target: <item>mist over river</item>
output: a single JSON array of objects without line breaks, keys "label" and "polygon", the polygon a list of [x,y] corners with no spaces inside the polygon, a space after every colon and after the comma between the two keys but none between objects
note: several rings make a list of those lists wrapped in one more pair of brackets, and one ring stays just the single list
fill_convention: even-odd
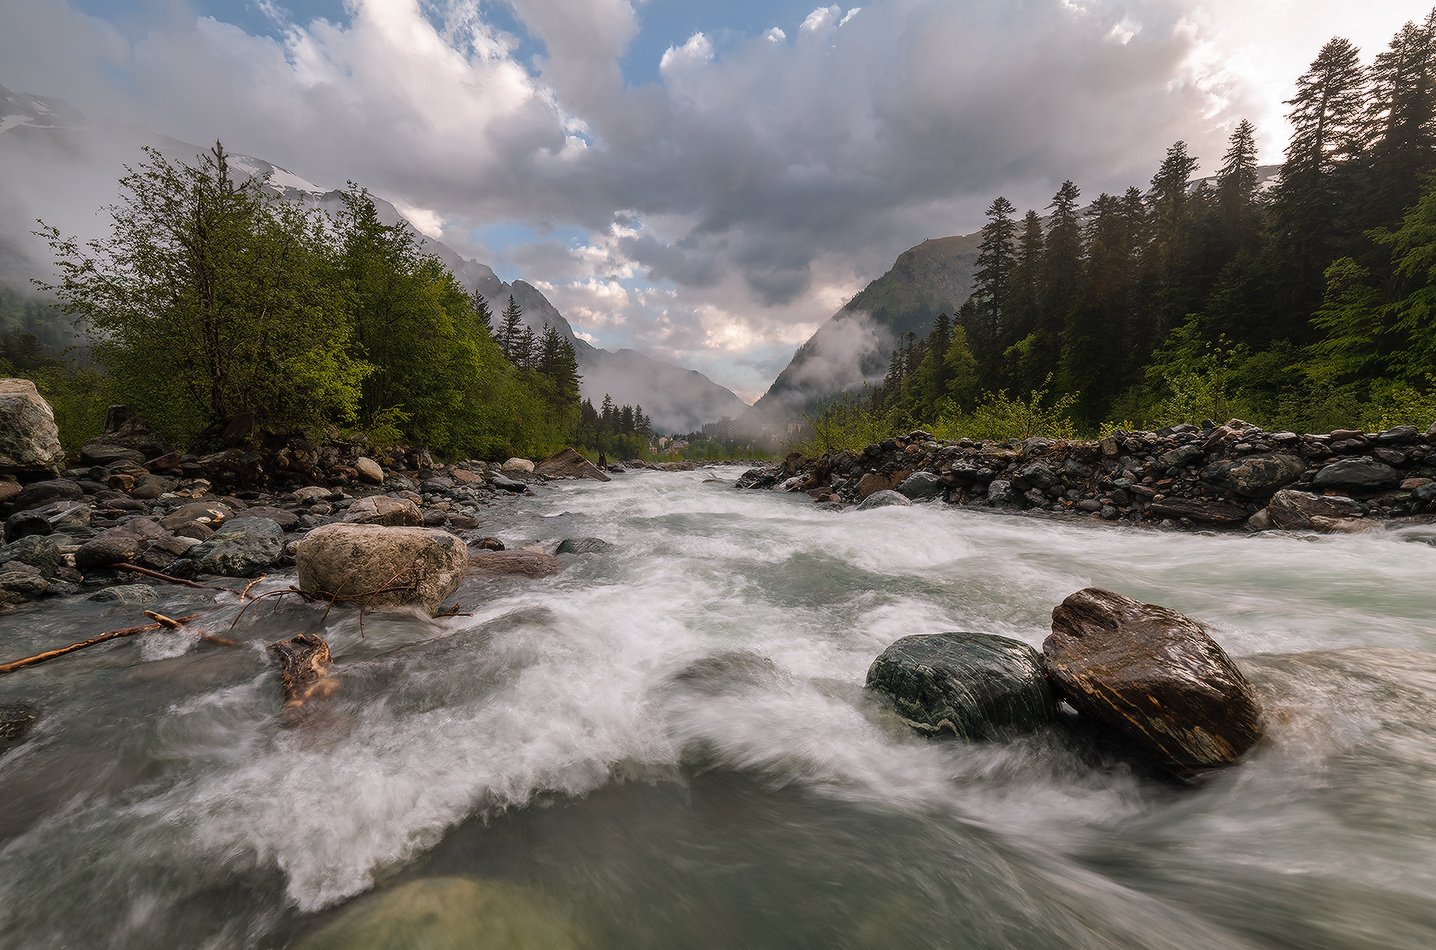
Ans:
[{"label": "mist over river", "polygon": [[[578,946],[604,948],[1436,947],[1436,549],[1421,529],[1361,536],[1209,535],[1088,526],[929,505],[845,513],[816,510],[803,495],[733,491],[734,470],[616,475],[612,483],[552,482],[492,506],[481,529],[515,547],[591,535],[613,543],[611,551],[568,557],[566,571],[549,579],[468,580],[455,597],[472,615],[441,620],[371,612],[361,632],[355,611],[262,601],[236,624],[237,651],[160,632],[104,646],[0,679],[0,702],[34,702],[45,714],[30,740],[0,757],[0,947],[301,947],[364,906],[381,916],[409,899],[482,892],[516,929],[493,946],[535,946],[556,925]],[[1267,709],[1268,737],[1238,766],[1191,790],[1082,754],[1054,734],[990,745],[921,738],[862,686],[868,665],[891,642],[907,634],[971,629],[1042,644],[1054,604],[1092,584],[1200,618],[1257,685]],[[0,659],[10,659],[135,622],[139,609],[77,599],[0,614]],[[263,645],[308,629],[330,641],[340,688],[295,724],[281,716],[278,680]],[[222,631],[239,610],[234,597],[165,586],[155,607],[170,616],[204,610],[208,629]]]}]

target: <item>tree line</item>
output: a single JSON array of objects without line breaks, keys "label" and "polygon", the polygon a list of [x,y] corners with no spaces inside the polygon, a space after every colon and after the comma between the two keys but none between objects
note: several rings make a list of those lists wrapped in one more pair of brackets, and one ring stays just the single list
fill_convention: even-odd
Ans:
[{"label": "tree line", "polygon": [[1212,178],[1193,182],[1200,165],[1183,141],[1172,144],[1147,186],[1100,194],[1085,207],[1077,184],[1066,180],[1043,212],[1018,210],[1000,195],[987,208],[971,295],[952,317],[941,315],[925,339],[909,334],[892,354],[889,372],[857,408],[880,416],[888,425],[937,424],[954,432],[990,427],[998,417],[1043,418],[1090,430],[1119,424],[1152,426],[1239,416],[1269,425],[1314,431],[1400,419],[1425,425],[1436,418],[1436,55],[1435,9],[1422,22],[1407,22],[1368,66],[1353,43],[1337,37],[1324,44],[1288,103],[1293,131],[1275,181],[1264,183],[1258,165],[1257,130],[1245,119],[1236,126]]},{"label": "tree line", "polygon": [[221,143],[191,162],[177,162],[148,147],[143,162],[125,172],[107,236],[83,243],[42,225],[58,266],[58,278],[45,286],[88,332],[107,397],[131,404],[164,435],[179,443],[208,448],[233,428],[280,435],[364,431],[373,441],[423,444],[446,456],[546,455],[571,442],[579,425],[579,376],[574,346],[549,326],[536,338],[511,296],[498,329],[483,295],[466,291],[439,259],[425,253],[408,224],[383,224],[369,192],[351,182],[336,214],[282,199],[259,178],[236,174]]}]

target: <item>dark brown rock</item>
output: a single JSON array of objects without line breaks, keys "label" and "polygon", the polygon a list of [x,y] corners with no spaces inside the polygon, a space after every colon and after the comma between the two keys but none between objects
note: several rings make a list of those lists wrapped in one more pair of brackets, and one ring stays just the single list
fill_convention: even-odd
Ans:
[{"label": "dark brown rock", "polygon": [[584,478],[607,482],[611,479],[605,472],[572,448],[568,448],[538,463],[534,469],[534,473],[553,478]]},{"label": "dark brown rock", "polygon": [[1168,497],[1150,504],[1148,511],[1149,516],[1165,518],[1186,519],[1203,524],[1240,524],[1246,521],[1250,514],[1249,510],[1241,505],[1216,499]]},{"label": "dark brown rock", "polygon": [[1239,669],[1199,623],[1165,607],[1145,604],[1107,590],[1088,588],[1071,595],[1053,611],[1053,631],[1043,645],[1044,665],[1061,694],[1079,713],[1110,728],[1141,754],[1180,776],[1192,776],[1206,769],[1231,765],[1263,735],[1262,710],[1255,693]]},{"label": "dark brown rock", "polygon": [[489,551],[471,555],[469,559],[469,570],[471,574],[486,576],[519,576],[538,578],[550,576],[563,570],[564,564],[558,557],[546,553],[520,550]]},{"label": "dark brown rock", "polygon": [[1269,502],[1267,509],[1274,527],[1291,530],[1305,530],[1313,527],[1313,518],[1336,519],[1347,519],[1362,515],[1362,507],[1349,497],[1321,495],[1287,489],[1277,492]]}]

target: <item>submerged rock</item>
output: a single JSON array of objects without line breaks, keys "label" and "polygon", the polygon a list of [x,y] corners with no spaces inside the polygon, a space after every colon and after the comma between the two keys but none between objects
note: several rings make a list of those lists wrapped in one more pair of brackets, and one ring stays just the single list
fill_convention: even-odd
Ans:
[{"label": "submerged rock", "polygon": [[384,948],[422,950],[576,950],[583,942],[562,911],[540,895],[513,884],[453,877],[422,879],[360,898],[320,929],[295,943],[296,950],[359,950]]},{"label": "submerged rock", "polygon": [[894,490],[880,490],[866,497],[857,507],[858,512],[878,508],[892,506],[906,507],[912,504],[908,497]]},{"label": "submerged rock", "polygon": [[951,632],[903,637],[887,648],[870,666],[865,685],[890,697],[903,719],[918,730],[931,734],[946,731],[967,739],[984,740],[1028,732],[1052,721],[1056,706],[1038,654],[1026,644],[1004,637],[975,633]]},{"label": "submerged rock", "polygon": [[1179,775],[1190,776],[1203,770],[1232,764],[1263,735],[1262,706],[1246,678],[1201,624],[1165,607],[1145,604],[1106,590],[1087,588],[1068,597],[1053,613],[1053,631],[1043,645],[1044,666],[1060,693],[1080,714],[1108,727],[1144,756]]},{"label": "submerged rock", "polygon": [[0,755],[10,747],[24,741],[40,718],[40,709],[28,704],[7,704],[0,704]]},{"label": "submerged rock", "polygon": [[563,539],[554,553],[559,555],[566,554],[602,553],[611,549],[613,545],[602,539],[590,537]]},{"label": "submerged rock", "polygon": [[475,553],[469,560],[470,570],[475,574],[492,576],[511,575],[540,578],[556,574],[563,570],[564,564],[557,556],[535,551],[519,549],[515,550],[487,551]]},{"label": "submerged rock", "polygon": [[295,545],[300,588],[310,594],[343,598],[368,606],[419,605],[432,614],[460,584],[468,564],[468,550],[461,538],[439,529],[334,523],[316,528]]}]

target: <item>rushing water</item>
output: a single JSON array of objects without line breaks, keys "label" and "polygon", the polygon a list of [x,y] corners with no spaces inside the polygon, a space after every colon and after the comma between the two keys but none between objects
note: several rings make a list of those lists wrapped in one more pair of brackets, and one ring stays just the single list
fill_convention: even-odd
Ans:
[{"label": "rushing water", "polygon": [[[47,713],[29,742],[0,757],[0,947],[273,947],[299,944],[345,914],[425,881],[467,879],[570,926],[579,946],[611,948],[1431,947],[1436,944],[1436,637],[1431,610],[1436,547],[1408,534],[1330,538],[1169,534],[990,515],[935,505],[838,513],[817,511],[802,497],[732,490],[729,471],[618,476],[611,484],[551,483],[533,498],[494,505],[484,529],[516,545],[595,535],[615,544],[547,580],[469,581],[456,597],[472,614],[440,621],[371,613],[362,635],[355,614],[296,604],[256,605],[234,627],[244,646],[232,651],[163,633],[111,644],[0,679],[0,702],[35,701]],[[890,642],[905,634],[967,628],[1042,643],[1054,604],[1092,583],[1201,617],[1263,690],[1270,736],[1243,764],[1197,789],[1177,789],[1074,752],[1053,736],[988,746],[919,738],[861,688],[867,664]],[[286,722],[263,643],[306,629],[321,631],[333,647],[341,689],[298,723]],[[138,609],[78,600],[0,616],[0,658],[7,659],[133,622]],[[212,629],[234,618],[233,598],[166,587],[157,606],[172,614],[205,609]]]}]

